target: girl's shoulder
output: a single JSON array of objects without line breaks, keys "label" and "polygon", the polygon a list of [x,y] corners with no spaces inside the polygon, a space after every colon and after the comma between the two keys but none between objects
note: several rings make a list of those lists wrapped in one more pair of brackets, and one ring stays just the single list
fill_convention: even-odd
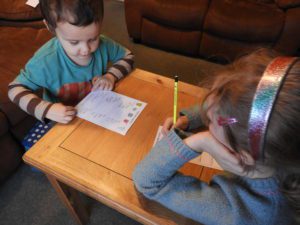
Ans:
[{"label": "girl's shoulder", "polygon": [[[286,200],[283,195],[280,191],[280,183],[276,177],[271,177],[263,179],[254,179],[242,177],[234,175],[216,175],[210,183],[211,188],[215,186],[223,190],[223,192],[228,200],[233,204],[236,203],[237,205],[246,207],[248,212],[250,211],[254,214],[257,221],[265,221],[264,225],[265,224],[290,224],[290,217],[291,217],[288,206]],[[235,200],[239,199],[240,204]],[[277,221],[281,221],[280,223]]]}]

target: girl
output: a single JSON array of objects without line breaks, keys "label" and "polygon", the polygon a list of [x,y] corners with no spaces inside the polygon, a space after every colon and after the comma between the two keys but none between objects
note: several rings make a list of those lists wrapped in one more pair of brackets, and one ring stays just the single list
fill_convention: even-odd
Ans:
[{"label": "girl", "polygon": [[[172,120],[168,118],[164,125],[166,135],[137,166],[133,174],[133,179],[137,188],[143,195],[164,205],[174,211],[201,223],[214,225],[237,224],[262,224],[275,225],[294,224],[299,223],[300,197],[300,137],[300,62],[297,58],[277,57],[275,53],[268,50],[260,50],[238,60],[219,74],[203,104],[182,112],[181,116],[173,127]],[[183,175],[176,171],[186,162],[199,155],[204,151],[210,153],[228,174],[214,176],[209,185],[194,178]],[[179,130],[188,130],[206,125],[209,131],[197,133],[182,139]]]}]

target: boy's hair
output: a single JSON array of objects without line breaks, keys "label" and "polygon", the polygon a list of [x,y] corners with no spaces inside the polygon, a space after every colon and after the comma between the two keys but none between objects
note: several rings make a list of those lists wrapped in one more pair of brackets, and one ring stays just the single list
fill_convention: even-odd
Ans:
[{"label": "boy's hair", "polygon": [[103,0],[40,0],[40,7],[42,14],[48,25],[50,30],[54,31],[57,26],[57,22],[67,22],[73,25],[80,26],[85,26],[89,25],[94,22],[102,22],[103,16]]},{"label": "boy's hair", "polygon": [[[300,61],[297,61],[288,72],[276,99],[271,114],[265,138],[265,143],[264,150],[266,158],[265,162],[277,169],[277,172],[281,180],[282,191],[286,196],[291,205],[295,209],[299,221],[300,217],[300,137],[299,139],[300,128]],[[214,104],[218,106],[220,116],[237,118],[238,122],[224,127],[225,133],[232,148],[237,151],[244,150],[250,151],[248,140],[248,122],[253,98],[258,84],[266,67],[274,58],[278,56],[278,53],[267,49],[261,49],[251,54],[243,57],[231,64],[218,75],[208,96],[214,96]]]}]

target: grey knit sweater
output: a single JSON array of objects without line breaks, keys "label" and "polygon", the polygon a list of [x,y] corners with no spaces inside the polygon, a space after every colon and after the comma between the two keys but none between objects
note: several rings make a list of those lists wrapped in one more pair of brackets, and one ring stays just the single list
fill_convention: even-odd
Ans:
[{"label": "grey knit sweater", "polygon": [[[211,181],[209,185],[194,178],[180,174],[177,170],[185,163],[198,155],[197,153],[184,144],[182,140],[173,129],[167,136],[162,139],[138,165],[133,174],[133,180],[138,190],[146,197],[156,201],[164,205],[168,208],[176,212],[206,225],[253,225],[257,224],[264,225],[278,225],[293,224],[289,210],[283,195],[280,193],[278,180],[274,177],[263,179],[253,179],[245,178],[233,175],[228,176],[220,175],[215,176]],[[188,115],[190,121],[193,121],[197,108],[193,108],[192,111],[185,111]]]}]

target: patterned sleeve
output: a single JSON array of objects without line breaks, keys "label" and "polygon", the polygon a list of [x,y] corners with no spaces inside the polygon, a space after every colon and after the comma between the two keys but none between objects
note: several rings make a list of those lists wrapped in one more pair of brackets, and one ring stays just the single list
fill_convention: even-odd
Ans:
[{"label": "patterned sleeve", "polygon": [[52,105],[52,103],[43,100],[34,93],[34,91],[43,88],[39,83],[41,82],[37,78],[38,76],[32,74],[40,74],[41,71],[34,69],[34,62],[30,61],[29,62],[24,70],[21,70],[21,72],[8,86],[8,95],[11,101],[18,105],[22,110],[35,117],[39,120],[43,122],[48,111]]},{"label": "patterned sleeve", "polygon": [[110,39],[104,36],[103,35],[101,41],[105,41],[108,49],[109,60],[114,64],[106,71],[111,74],[117,78],[118,80],[122,78],[131,72],[133,68],[134,58],[134,56],[132,52],[121,45]]}]

